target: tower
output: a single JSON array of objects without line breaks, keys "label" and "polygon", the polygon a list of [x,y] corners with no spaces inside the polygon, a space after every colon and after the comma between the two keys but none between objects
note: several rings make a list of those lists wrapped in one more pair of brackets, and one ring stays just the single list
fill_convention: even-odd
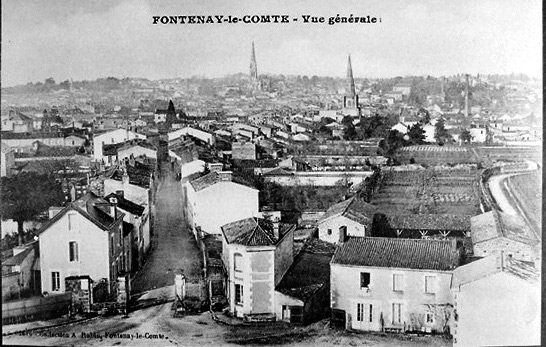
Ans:
[{"label": "tower", "polygon": [[252,90],[256,91],[261,89],[260,82],[258,78],[258,74],[257,67],[255,52],[254,42],[252,42],[251,60],[250,63],[250,74]]},{"label": "tower", "polygon": [[356,92],[355,84],[353,74],[351,59],[350,55],[348,55],[347,78],[347,87],[346,94],[343,100],[343,107],[346,114],[353,116],[359,116],[359,109],[358,96]]}]

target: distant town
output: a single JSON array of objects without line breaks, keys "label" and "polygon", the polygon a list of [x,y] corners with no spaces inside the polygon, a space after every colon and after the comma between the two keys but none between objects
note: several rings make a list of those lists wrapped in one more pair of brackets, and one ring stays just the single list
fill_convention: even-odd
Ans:
[{"label": "distant town", "polygon": [[133,345],[263,344],[421,346],[540,345],[541,293],[542,81],[522,74],[429,76],[357,77],[363,63],[341,53],[339,69],[346,78],[263,74],[254,43],[249,43],[249,72],[218,78],[195,77],[158,80],[110,77],[89,81],[53,80],[2,88],[1,105],[2,326],[4,343],[50,345],[110,344]]}]

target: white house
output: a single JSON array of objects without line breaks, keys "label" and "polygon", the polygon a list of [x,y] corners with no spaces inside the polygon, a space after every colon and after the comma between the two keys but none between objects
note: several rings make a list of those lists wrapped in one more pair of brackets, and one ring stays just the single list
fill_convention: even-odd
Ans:
[{"label": "white house", "polygon": [[133,139],[145,139],[147,136],[130,131],[123,129],[117,129],[95,136],[93,140],[93,156],[94,160],[99,161],[104,160],[103,147],[106,144],[118,144]]},{"label": "white house", "polygon": [[65,277],[87,275],[96,283],[103,278],[109,281],[115,281],[118,275],[126,269],[126,256],[123,231],[123,223],[124,214],[118,210],[113,202],[108,202],[92,193],[88,193],[73,202],[48,221],[38,232],[42,291],[52,294],[65,292]]},{"label": "white house", "polygon": [[453,273],[452,291],[454,299],[456,318],[452,332],[453,336],[453,346],[457,347],[490,346],[524,346],[541,344],[541,291],[540,270],[536,268],[530,263],[511,258],[505,253],[498,253],[457,268]]},{"label": "white house", "polygon": [[453,301],[450,288],[453,269],[459,265],[460,253],[454,241],[369,237],[350,237],[339,245],[331,261],[331,295],[332,325],[348,329],[371,331],[411,331],[442,332],[449,327]]},{"label": "white house", "polygon": [[337,243],[340,238],[340,234],[344,232],[344,235],[357,236],[363,237],[370,236],[373,218],[376,208],[372,205],[353,197],[349,199],[333,205],[328,209],[318,222],[318,227],[319,239],[332,243]]},{"label": "white house", "polygon": [[202,177],[192,180],[186,185],[187,193],[187,204],[189,221],[195,233],[198,226],[203,232],[211,234],[221,234],[221,226],[231,222],[258,215],[259,206],[258,199],[259,190],[231,181],[231,172],[215,171],[216,169],[211,167],[212,172]]}]

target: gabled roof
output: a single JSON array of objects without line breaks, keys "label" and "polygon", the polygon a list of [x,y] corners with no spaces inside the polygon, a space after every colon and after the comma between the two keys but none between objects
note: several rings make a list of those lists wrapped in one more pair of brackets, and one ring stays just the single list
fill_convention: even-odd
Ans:
[{"label": "gabled roof", "polygon": [[540,271],[534,267],[532,263],[514,259],[510,259],[502,253],[501,253],[485,257],[455,269],[453,273],[453,279],[451,287],[456,289],[462,285],[470,283],[490,276],[502,272],[506,273],[533,284],[540,284]]},{"label": "gabled roof", "polygon": [[539,242],[527,228],[524,221],[520,218],[500,211],[494,210],[475,216],[471,218],[471,237],[474,244],[497,238],[504,237],[519,242],[534,246],[539,243]]},{"label": "gabled roof", "polygon": [[124,213],[119,212],[116,221],[109,213],[109,204],[107,201],[91,192],[89,192],[78,199],[72,202],[51,219],[42,226],[37,233],[38,235],[44,232],[52,225],[63,217],[67,213],[72,210],[78,212],[87,219],[103,230],[110,230],[113,226],[117,224],[120,219],[123,219]]},{"label": "gabled roof", "polygon": [[372,221],[374,213],[375,214],[377,207],[364,201],[354,197],[333,205],[325,212],[325,213],[320,220],[319,223],[323,221],[332,217],[341,215],[356,222],[361,224],[365,224]]},{"label": "gabled roof", "polygon": [[229,244],[239,244],[247,246],[272,246],[276,244],[289,232],[295,228],[293,225],[280,224],[278,235],[275,233],[273,223],[265,219],[252,217],[229,223],[221,227],[221,228],[225,238]]},{"label": "gabled roof", "polygon": [[458,266],[460,258],[455,243],[450,240],[433,240],[413,239],[391,238],[369,237],[351,237],[345,242],[340,244],[334,255],[331,264],[335,264],[353,266],[394,268],[424,270],[449,271]]}]

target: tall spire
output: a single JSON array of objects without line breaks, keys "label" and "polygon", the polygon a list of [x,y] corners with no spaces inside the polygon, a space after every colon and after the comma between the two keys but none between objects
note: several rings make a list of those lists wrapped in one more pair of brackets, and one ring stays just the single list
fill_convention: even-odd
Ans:
[{"label": "tall spire", "polygon": [[255,54],[254,42],[252,42],[251,62],[250,63],[250,76],[253,81],[257,81],[258,77],[257,66]]},{"label": "tall spire", "polygon": [[348,87],[348,93],[350,96],[354,96],[356,95],[355,84],[354,80],[353,75],[351,60],[350,53],[348,56],[347,79]]}]

